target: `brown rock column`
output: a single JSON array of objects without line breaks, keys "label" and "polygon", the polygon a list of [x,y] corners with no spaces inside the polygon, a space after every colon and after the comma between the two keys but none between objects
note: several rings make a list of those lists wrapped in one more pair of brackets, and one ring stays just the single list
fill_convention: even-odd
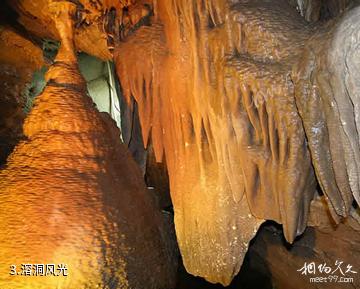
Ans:
[{"label": "brown rock column", "polygon": [[[75,9],[72,3],[64,1],[54,1],[49,5],[54,14],[54,20],[62,40],[62,45],[54,64],[50,68],[46,76],[47,84],[41,95],[37,98],[34,108],[26,120],[24,130],[27,140],[22,141],[8,159],[7,167],[0,172],[0,287],[5,289],[26,288],[48,289],[53,288],[77,289],[82,288],[172,288],[175,280],[176,262],[173,243],[160,215],[147,192],[139,169],[120,142],[119,131],[109,117],[99,113],[86,93],[85,83],[77,68],[72,35],[73,18]],[[67,264],[68,276],[21,276],[21,264]],[[10,265],[16,265],[20,275],[10,276]],[[55,266],[55,274],[60,273]]]}]

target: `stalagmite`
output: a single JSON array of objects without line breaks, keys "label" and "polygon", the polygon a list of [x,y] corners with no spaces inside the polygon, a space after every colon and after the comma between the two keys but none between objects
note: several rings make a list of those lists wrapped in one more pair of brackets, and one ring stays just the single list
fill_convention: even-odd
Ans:
[{"label": "stalagmite", "polygon": [[[122,91],[129,105],[122,110],[123,140],[130,150],[139,152],[138,161],[145,170],[146,152],[138,149],[141,144],[139,122],[145,147],[151,147],[149,157],[165,163],[168,171],[178,244],[187,271],[215,283],[229,284],[240,268],[249,243],[264,220],[273,220],[282,225],[285,238],[290,244],[301,234],[314,216],[314,200],[317,179],[327,204],[321,218],[326,218],[328,209],[335,223],[343,222],[351,214],[359,221],[360,184],[359,109],[359,52],[360,34],[358,1],[344,0],[120,0],[71,0],[76,6],[77,23],[73,33],[76,48],[72,47],[72,33],[59,34],[55,25],[67,25],[49,18],[50,9],[43,0],[13,0],[10,5],[20,15],[16,22],[38,38],[59,38],[64,35],[62,50],[48,74],[48,84],[24,127],[28,139],[22,142],[9,159],[8,166],[1,174],[1,201],[20,214],[16,222],[1,214],[5,230],[39,232],[23,222],[24,206],[14,207],[28,198],[46,213],[62,211],[60,186],[42,189],[39,184],[27,192],[30,180],[58,180],[76,200],[71,203],[82,205],[85,190],[91,203],[82,215],[95,217],[90,221],[99,229],[102,218],[113,218],[120,207],[125,239],[103,236],[109,232],[108,227],[94,232],[88,222],[81,221],[86,230],[73,226],[63,232],[76,232],[75,236],[106,240],[116,256],[132,245],[135,251],[121,256],[111,270],[119,270],[130,288],[143,288],[145,282],[151,286],[168,288],[171,273],[164,268],[172,261],[165,256],[170,244],[161,245],[163,233],[158,216],[150,210],[148,197],[138,185],[141,173],[136,171],[136,179],[126,180],[114,175],[136,170],[122,148],[115,147],[119,137],[113,126],[96,113],[90,100],[83,98],[83,83],[75,67],[74,48],[109,61],[113,55]],[[128,180],[130,185],[117,208],[116,188],[123,188]],[[133,268],[132,258],[136,259],[149,250],[143,267]],[[160,264],[157,271],[164,279],[144,268],[152,261]],[[78,224],[78,213],[65,214],[61,217]],[[107,263],[103,267],[93,268],[93,277],[108,271]],[[136,235],[140,230],[149,243],[139,245]],[[126,218],[137,211],[139,223],[133,224]],[[44,204],[34,191],[46,196]],[[51,201],[56,205],[49,209],[44,205]],[[60,220],[57,212],[55,217],[48,225]],[[136,274],[138,268],[144,271],[140,278]],[[10,239],[0,239],[1,243],[8,244]],[[16,193],[20,189],[24,190],[24,196]],[[141,198],[144,208],[136,201]],[[69,169],[59,169],[59,164]]]},{"label": "stalagmite", "polygon": [[[176,261],[172,239],[144,186],[140,170],[120,142],[119,131],[109,117],[99,113],[86,93],[85,82],[78,70],[73,42],[72,30],[75,7],[71,2],[53,1],[50,5],[57,28],[62,40],[62,45],[54,63],[46,74],[47,84],[43,92],[37,99],[34,108],[26,120],[23,130],[27,139],[20,142],[8,159],[7,166],[0,173],[0,289],[35,289],[64,288],[69,289],[92,288],[152,288],[165,289],[174,288]],[[49,271],[44,272],[45,276],[37,268],[42,265],[50,268],[51,263],[55,265],[54,275]]]}]

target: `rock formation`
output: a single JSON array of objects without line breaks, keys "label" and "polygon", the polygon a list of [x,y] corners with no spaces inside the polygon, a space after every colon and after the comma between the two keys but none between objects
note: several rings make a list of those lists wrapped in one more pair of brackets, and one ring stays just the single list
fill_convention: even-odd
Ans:
[{"label": "rock formation", "polygon": [[[174,208],[177,237],[185,266],[192,274],[201,276],[212,282],[229,283],[239,269],[250,241],[263,220],[273,220],[283,225],[286,239],[291,242],[304,231],[307,224],[310,203],[315,193],[315,180],[308,147],[307,136],[316,174],[336,221],[349,215],[354,197],[358,196],[358,176],[356,156],[359,152],[357,130],[355,124],[357,106],[351,107],[351,102],[356,103],[356,94],[346,87],[358,92],[356,79],[358,32],[355,16],[360,14],[356,8],[344,18],[330,23],[325,27],[310,25],[285,1],[180,1],[157,1],[151,25],[139,28],[119,44],[115,52],[115,60],[125,97],[129,100],[133,97],[138,102],[144,142],[151,138],[158,161],[165,155],[169,172],[171,193]],[[318,101],[331,102],[327,86],[321,91],[316,103],[311,97],[315,95],[306,81],[313,69],[326,78],[326,58],[329,62],[339,85],[333,97],[342,98],[343,128],[335,111],[323,108]],[[325,134],[314,132],[313,127],[326,130],[325,123],[333,129],[330,142]],[[346,80],[341,77],[347,72],[345,59],[348,50],[352,67]],[[318,127],[321,120],[315,113],[322,114],[328,113],[322,127]],[[328,156],[331,149],[332,163]],[[314,61],[321,63],[315,67]],[[340,48],[346,42],[346,48]]]},{"label": "rock formation", "polygon": [[44,62],[41,49],[28,40],[17,33],[8,27],[0,27],[0,43],[1,47],[0,52],[0,89],[2,94],[0,100],[0,165],[4,164],[8,155],[22,136],[22,124],[25,117],[22,107],[26,106],[26,99],[23,94],[23,92],[30,81],[34,71],[40,69]]},{"label": "rock formation", "polygon": [[[76,49],[107,60],[113,58],[123,93],[128,103],[127,121],[137,123],[133,111],[138,111],[144,145],[150,145],[158,162],[166,162],[174,212],[177,239],[185,267],[191,274],[203,277],[212,282],[227,285],[239,271],[250,242],[265,219],[282,224],[285,240],[291,243],[311,225],[316,211],[310,209],[315,202],[318,183],[324,198],[324,211],[329,210],[331,221],[325,212],[320,218],[339,225],[351,215],[358,216],[360,155],[359,144],[359,77],[360,9],[356,1],[316,0],[156,0],[93,1],[89,0],[71,0],[76,5],[74,36]],[[89,107],[82,109],[76,97],[69,99],[71,115],[60,111],[55,104],[52,112],[44,104],[48,89],[71,90],[81,81],[72,66],[60,66],[57,61],[50,71],[48,87],[38,99],[38,105],[26,122],[25,132],[31,141],[21,143],[9,160],[8,166],[14,173],[25,145],[40,147],[35,145],[43,130],[58,131],[49,142],[60,141],[48,147],[62,149],[73,157],[71,168],[86,168],[87,161],[76,162],[79,154],[101,156],[109,165],[125,154],[120,148],[102,139],[101,134],[117,139],[98,116],[93,116]],[[37,37],[61,38],[55,22],[49,17],[51,10],[45,1],[15,0],[10,5],[19,15],[17,22]],[[91,135],[91,141],[82,140],[76,150],[63,147],[64,132],[78,132]],[[95,161],[94,166],[101,172],[95,184],[85,186],[92,191],[107,187],[112,174],[106,164],[104,168]],[[75,74],[74,83],[59,86],[51,78],[61,79],[63,70]],[[31,154],[34,166],[42,156],[45,147]],[[54,111],[63,117],[63,123],[51,118]],[[124,140],[126,144],[130,142],[132,131],[126,132]],[[121,264],[112,264],[111,269],[121,268]],[[8,168],[2,175],[11,174]],[[62,98],[53,100],[61,104]],[[152,276],[141,276],[146,280]]]},{"label": "rock formation", "polygon": [[314,166],[320,186],[325,195],[331,212],[334,219],[339,221],[339,216],[348,217],[355,197],[356,202],[360,204],[360,165],[359,130],[360,126],[359,111],[359,94],[360,84],[359,75],[360,53],[358,47],[360,36],[359,32],[360,26],[359,18],[360,8],[358,7],[353,9],[335,23],[331,23],[320,29],[307,41],[301,59],[293,69],[292,78],[296,87],[296,102],[305,127]]},{"label": "rock formation", "polygon": [[[140,170],[120,142],[119,131],[109,118],[99,113],[86,93],[85,82],[78,70],[72,35],[72,19],[75,9],[72,3],[55,1],[49,6],[53,10],[55,23],[62,40],[62,45],[54,63],[46,74],[47,84],[41,95],[37,98],[34,109],[25,121],[24,132],[27,139],[20,142],[8,159],[6,168],[0,172],[0,260],[0,287],[5,289],[24,288],[48,289],[53,288],[79,289],[84,288],[172,288],[175,282],[176,256],[171,236],[144,185]],[[32,264],[66,264],[69,276],[25,276],[20,264]],[[18,275],[9,275],[12,264],[17,266]]]},{"label": "rock formation", "polygon": [[[360,262],[359,256],[360,252],[357,244],[360,242],[360,226],[355,213],[348,217],[345,222],[341,223],[337,226],[330,224],[327,216],[328,212],[322,203],[322,198],[317,198],[312,203],[309,223],[310,227],[307,228],[302,236],[291,246],[287,245],[284,241],[282,232],[278,227],[273,225],[264,227],[260,230],[248,252],[249,267],[259,275],[271,279],[272,288],[277,288],[296,289],[300,288],[313,289],[323,289],[328,288],[335,289],[339,288],[352,289],[360,287],[360,278],[359,274]],[[316,280],[318,282],[311,281],[311,279]],[[351,278],[351,282],[346,282]]]},{"label": "rock formation", "polygon": [[[178,242],[187,270],[208,280],[228,284],[239,270],[249,242],[255,234],[263,219],[272,219],[284,224],[286,235],[290,242],[305,229],[310,200],[314,192],[314,179],[301,121],[296,109],[293,84],[288,76],[295,56],[299,54],[302,40],[310,33],[305,28],[305,22],[295,13],[283,14],[285,4],[281,1],[276,5],[261,2],[236,4],[230,8],[222,2],[208,1],[204,7],[191,1],[180,1],[173,3],[158,1],[157,23],[140,29],[118,47],[115,57],[121,83],[126,97],[133,96],[139,105],[145,142],[151,129],[151,139],[159,161],[165,152],[170,178],[170,183]],[[260,14],[265,18],[264,25],[269,25],[256,31]],[[293,39],[291,46],[284,44],[287,39]],[[137,64],[139,56],[143,61],[141,66]],[[272,29],[273,18],[278,21]],[[284,27],[280,32],[274,28]],[[261,33],[268,34],[260,38]],[[293,23],[289,28],[287,22]]]},{"label": "rock formation", "polygon": [[351,4],[352,0],[287,0],[290,4],[297,8],[301,15],[309,22],[313,22],[326,19],[335,17],[344,12],[347,7]]}]

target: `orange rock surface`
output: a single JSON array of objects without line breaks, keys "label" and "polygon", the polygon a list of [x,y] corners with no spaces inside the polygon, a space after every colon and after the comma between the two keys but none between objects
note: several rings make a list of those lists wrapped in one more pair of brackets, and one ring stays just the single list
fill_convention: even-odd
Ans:
[{"label": "orange rock surface", "polygon": [[[134,98],[137,103],[145,146],[151,142],[157,161],[166,160],[175,217],[177,238],[186,269],[193,274],[227,286],[239,270],[250,242],[263,220],[273,220],[283,225],[285,239],[290,242],[303,233],[308,223],[309,210],[316,188],[316,177],[321,187],[333,219],[338,223],[351,213],[358,214],[354,207],[354,200],[359,203],[359,114],[358,99],[359,83],[358,24],[359,8],[355,8],[343,16],[324,24],[309,24],[304,18],[310,21],[320,20],[324,6],[337,15],[348,6],[349,1],[236,0],[218,0],[96,1],[78,0],[76,6],[75,48],[104,59],[110,59],[114,48],[114,59],[124,95],[130,103]],[[53,175],[58,163],[80,171],[102,172],[90,177],[86,173],[84,187],[100,192],[111,176],[109,165],[125,154],[109,140],[118,138],[90,108],[91,102],[79,102],[74,93],[82,80],[72,66],[64,66],[59,62],[50,70],[48,87],[38,101],[38,106],[26,122],[25,132],[31,141],[21,143],[10,159],[9,166],[15,168],[2,174],[16,176],[17,169],[23,158],[33,156],[31,164],[44,171],[42,157],[46,159]],[[36,36],[60,38],[55,22],[49,16],[52,10],[43,1],[13,1],[13,8],[20,13],[19,22]],[[65,63],[75,61],[69,33],[64,33],[63,49],[68,52],[57,57]],[[65,114],[62,106],[66,98],[48,96],[47,91],[63,94],[69,92]],[[64,151],[64,157],[48,158],[49,153],[56,155]],[[122,247],[122,242],[114,240],[114,248]],[[83,174],[76,179],[81,188]],[[66,85],[57,85],[64,76]],[[67,71],[72,79],[67,79],[63,71]],[[64,147],[63,143],[71,143],[72,147]],[[95,177],[96,185],[88,182]],[[289,3],[299,8],[300,14]],[[112,268],[123,268],[121,263]]]},{"label": "orange rock surface", "polygon": [[[134,98],[138,104],[145,144],[150,138],[159,162],[165,153],[170,180],[171,195],[174,206],[176,233],[186,269],[192,274],[201,276],[212,282],[227,285],[239,270],[249,242],[264,219],[273,220],[283,225],[285,238],[291,242],[306,229],[310,204],[315,192],[315,181],[312,160],[320,183],[325,183],[327,175],[330,182],[343,187],[343,193],[333,193],[322,186],[330,207],[335,206],[334,220],[339,221],[339,216],[348,216],[354,195],[358,199],[358,172],[355,158],[359,154],[358,137],[355,128],[358,116],[357,105],[352,109],[348,105],[356,96],[356,64],[350,70],[347,87],[352,89],[352,95],[347,96],[345,90],[338,91],[339,110],[346,126],[342,130],[335,108],[331,111],[328,107],[329,98],[327,86],[322,83],[320,77],[314,81],[311,69],[326,77],[326,60],[338,78],[347,72],[343,64],[345,53],[340,47],[345,42],[353,63],[357,63],[355,47],[360,42],[349,22],[356,23],[354,15],[350,21],[329,22],[328,28],[310,25],[284,0],[271,1],[259,0],[222,1],[218,0],[198,1],[182,0],[174,1],[158,0],[155,6],[151,26],[144,25],[118,45],[114,55],[120,81],[126,98]],[[326,125],[322,136],[311,133],[311,128],[317,125],[321,114],[327,115],[323,123],[327,124],[333,139],[326,143]],[[318,87],[324,87],[315,103],[311,101]],[[319,39],[314,32],[334,28],[335,34],[319,32]],[[333,161],[329,163],[327,150],[331,150]],[[339,36],[343,30],[352,30],[344,37]],[[311,158],[306,137],[310,139]],[[305,44],[310,48],[303,54]],[[321,162],[327,162],[319,169]],[[340,144],[340,135],[344,145]]]},{"label": "orange rock surface", "polygon": [[158,160],[165,154],[170,178],[171,195],[174,206],[177,237],[186,269],[192,274],[201,276],[212,282],[228,284],[239,270],[249,242],[264,219],[272,219],[284,225],[286,238],[290,241],[303,232],[306,225],[309,206],[314,192],[314,177],[301,120],[296,109],[293,85],[289,78],[292,64],[301,50],[302,42],[310,33],[304,20],[282,0],[275,4],[264,1],[240,1],[232,6],[223,1],[209,1],[197,2],[185,1],[158,1],[152,25],[142,27],[120,44],[115,53],[115,60],[120,81],[125,95],[129,100],[132,96],[138,102],[144,141],[150,137]]},{"label": "orange rock surface", "polygon": [[12,149],[17,143],[22,136],[22,125],[25,115],[22,108],[26,105],[26,99],[23,95],[23,91],[31,80],[34,71],[41,68],[44,64],[42,52],[40,48],[36,46],[28,40],[8,28],[2,27],[0,30],[0,89],[1,93],[0,98],[0,164],[5,163],[7,157]]},{"label": "orange rock surface", "polygon": [[[0,289],[39,289],[62,288],[70,289],[91,288],[170,288],[174,286],[176,265],[173,243],[166,229],[162,219],[144,185],[140,170],[120,142],[119,131],[112,120],[98,112],[86,92],[84,80],[78,71],[72,36],[72,24],[73,4],[56,2],[51,5],[55,10],[55,21],[62,39],[62,45],[55,62],[46,74],[47,84],[43,92],[37,99],[33,110],[26,120],[24,130],[27,139],[19,143],[9,158],[6,168],[0,172],[0,260]],[[22,264],[67,264],[68,276],[34,276],[10,275],[10,265],[16,265],[18,273]]]}]

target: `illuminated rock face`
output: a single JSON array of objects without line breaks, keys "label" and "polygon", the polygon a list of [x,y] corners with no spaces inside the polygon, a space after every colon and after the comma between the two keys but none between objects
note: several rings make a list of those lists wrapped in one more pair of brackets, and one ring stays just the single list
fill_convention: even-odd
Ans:
[{"label": "illuminated rock face", "polygon": [[[138,106],[144,142],[151,140],[157,160],[165,158],[170,178],[171,195],[174,206],[177,238],[186,268],[192,274],[201,276],[212,282],[228,284],[240,268],[249,242],[262,222],[267,219],[283,224],[285,237],[290,242],[303,231],[308,223],[309,206],[315,191],[315,173],[321,186],[333,218],[337,222],[351,212],[354,199],[359,203],[359,138],[358,79],[359,9],[354,9],[344,17],[319,27],[308,24],[288,3],[297,4],[307,20],[319,20],[322,3],[335,5],[337,15],[350,1],[238,0],[183,0],[131,1],[95,1],[81,0],[76,2],[82,14],[76,30],[75,40],[77,48],[105,59],[110,59],[109,36],[117,47],[114,56],[123,91],[128,100],[135,99]],[[90,101],[72,98],[81,81],[70,65],[72,80],[66,79],[65,86],[50,82],[24,129],[31,141],[22,143],[10,159],[9,168],[3,172],[4,189],[14,192],[2,195],[20,198],[16,204],[25,202],[15,189],[21,188],[12,178],[30,179],[37,172],[48,172],[51,179],[59,176],[58,163],[82,174],[63,175],[69,188],[75,183],[71,196],[87,190],[86,199],[106,187],[110,194],[109,181],[117,189],[126,182],[118,178],[111,179],[111,171],[121,170],[116,165],[125,153],[111,146],[110,138],[118,139],[111,128],[92,112]],[[57,37],[54,23],[48,19],[49,8],[37,9],[42,1],[27,1],[15,7],[21,15],[19,21],[37,36]],[[104,203],[92,201],[86,206],[95,213],[86,235],[97,240],[99,232],[106,234],[108,229],[91,231],[91,225],[101,229],[103,217],[112,219],[115,213],[99,214]],[[127,280],[124,272],[138,272],[124,267],[124,262],[113,263],[107,271],[97,266],[91,276],[99,276],[100,272],[117,272],[120,279]],[[66,110],[59,107],[68,98],[45,97],[48,90],[61,93],[71,90]],[[115,237],[109,244],[115,255],[129,244]],[[59,83],[65,71],[56,64],[48,75]],[[33,227],[14,226],[11,219],[6,219],[4,229],[29,230]],[[145,269],[144,280],[160,279],[150,270]],[[117,203],[100,194],[105,205]],[[29,161],[37,154],[48,162]],[[126,221],[121,226],[130,230],[137,227]],[[149,245],[139,246],[130,241],[137,248],[151,247],[154,242],[149,236]],[[46,198],[62,195],[53,188],[54,194],[47,194]],[[145,222],[154,218],[133,216]],[[128,256],[142,256],[135,249]],[[28,194],[31,201],[41,194]],[[126,212],[133,206],[129,203],[121,212]],[[64,139],[73,146],[63,147]],[[9,234],[4,244],[15,237]],[[91,246],[96,256],[98,246]],[[77,216],[70,211],[65,217]],[[53,152],[59,159],[48,157]],[[4,203],[12,204],[12,200],[4,199]],[[52,110],[46,106],[51,99]],[[110,274],[103,273],[103,281]],[[53,113],[58,116],[50,122]],[[44,194],[39,181],[38,189]],[[38,149],[26,149],[31,145]],[[45,137],[49,131],[52,137]]]},{"label": "illuminated rock face", "polygon": [[[46,76],[48,82],[43,92],[37,99],[33,110],[26,120],[24,130],[27,140],[22,141],[8,159],[7,167],[0,172],[0,260],[0,287],[6,289],[38,289],[61,288],[72,289],[91,288],[173,288],[176,262],[173,243],[162,220],[145,188],[140,170],[120,142],[119,131],[109,117],[98,113],[91,100],[86,94],[85,83],[78,70],[75,55],[73,51],[71,23],[68,12],[72,4],[56,4],[58,12],[57,26],[62,37],[62,46],[54,64],[50,68]],[[68,277],[58,276],[10,276],[10,265],[16,265],[19,273],[22,264],[67,264]]]},{"label": "illuminated rock face", "polygon": [[190,273],[201,276],[212,282],[228,284],[239,270],[249,242],[264,219],[271,219],[283,224],[287,238],[290,242],[305,229],[309,205],[314,192],[314,178],[301,120],[296,109],[293,84],[288,76],[291,71],[291,64],[300,51],[301,43],[310,34],[303,19],[281,0],[275,4],[264,1],[243,1],[231,7],[223,1],[206,1],[199,3],[192,1],[158,1],[154,22],[151,27],[143,27],[118,47],[115,56],[119,76],[125,95],[129,99],[133,96],[138,103],[144,137],[146,141],[150,134],[157,157],[160,161],[164,150],[169,171],[172,200],[174,207],[177,237],[185,266]]},{"label": "illuminated rock face", "polygon": [[[346,216],[350,213],[353,196],[357,197],[358,161],[351,159],[359,153],[357,134],[350,140],[349,133],[354,131],[358,108],[340,107],[353,124],[341,133],[338,121],[333,131],[333,148],[322,136],[312,134],[311,129],[320,119],[313,114],[327,112],[330,117],[325,120],[332,129],[336,112],[309,100],[314,95],[306,81],[313,81],[307,69],[311,67],[313,52],[316,59],[334,58],[344,63],[344,52],[340,56],[328,51],[315,48],[318,43],[326,47],[329,42],[322,43],[324,35],[312,41],[315,30],[285,1],[248,0],[234,1],[195,1],[185,0],[171,1],[156,1],[152,24],[140,28],[117,47],[114,56],[122,88],[127,99],[134,98],[138,104],[145,144],[150,137],[158,160],[165,154],[170,180],[171,195],[174,207],[177,238],[186,269],[192,274],[201,276],[212,282],[229,283],[240,268],[249,243],[263,220],[268,219],[283,224],[285,237],[290,242],[303,232],[307,224],[310,203],[315,193],[315,179],[311,161],[313,161],[319,181],[341,182],[348,189],[342,196],[330,193],[323,185],[329,206],[336,204],[334,219],[338,221],[340,216]],[[359,44],[358,36],[348,36],[340,40],[340,31],[336,39],[330,32],[327,36],[339,45],[344,41]],[[338,158],[332,163],[328,163],[326,152],[329,147]],[[347,143],[342,147],[334,140],[336,135]],[[338,97],[345,97],[347,105],[351,102],[343,89]],[[347,26],[341,18],[333,27]],[[355,87],[354,71],[348,81]],[[327,163],[320,170],[318,158]],[[305,43],[309,43],[309,51],[303,55]],[[322,62],[319,71],[320,76],[326,69]],[[352,51],[353,66],[359,65]],[[310,139],[311,160],[306,137]],[[329,101],[326,90],[321,97]],[[346,70],[343,64],[339,69],[340,74]],[[334,170],[336,176],[323,173]]]}]

